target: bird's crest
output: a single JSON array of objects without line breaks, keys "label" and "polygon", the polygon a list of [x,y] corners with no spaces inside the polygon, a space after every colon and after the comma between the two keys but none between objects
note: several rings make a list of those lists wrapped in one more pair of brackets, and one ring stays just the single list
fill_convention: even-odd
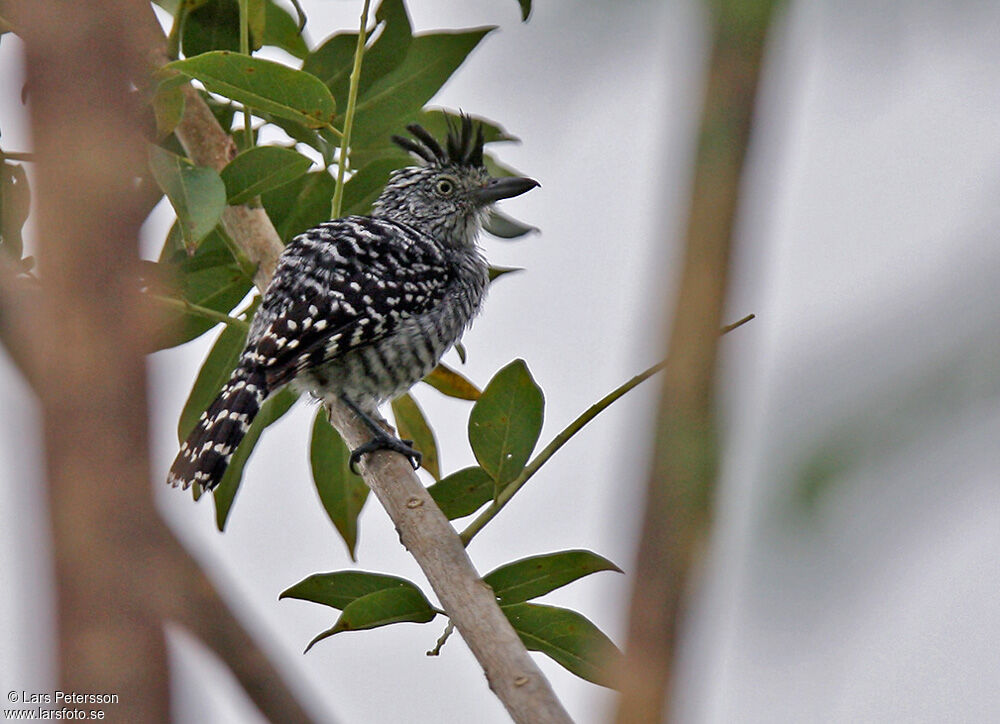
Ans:
[{"label": "bird's crest", "polygon": [[452,122],[451,117],[445,115],[448,131],[444,149],[428,131],[418,124],[408,124],[407,129],[414,137],[413,139],[394,135],[391,139],[405,150],[416,155],[431,165],[457,165],[477,167],[483,167],[483,156],[484,136],[481,124],[474,124],[470,116],[463,113],[457,126]]}]

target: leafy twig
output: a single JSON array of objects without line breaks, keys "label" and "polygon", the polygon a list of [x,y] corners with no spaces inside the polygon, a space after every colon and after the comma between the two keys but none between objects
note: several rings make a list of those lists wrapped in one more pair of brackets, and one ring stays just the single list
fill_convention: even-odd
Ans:
[{"label": "leafy twig", "polygon": [[340,216],[347,156],[355,112],[362,62],[365,48],[370,0],[365,0],[360,20],[360,26],[352,71],[350,77],[347,106],[345,110],[344,126],[341,141],[335,190],[332,205],[332,219]]},{"label": "leafy twig", "polygon": [[[666,361],[661,361],[635,376],[614,390],[590,407],[567,426],[533,459],[529,462],[518,476],[500,491],[493,502],[459,535],[466,546],[500,511],[518,491],[541,467],[547,461],[582,428],[608,407],[637,386],[664,368]],[[725,334],[752,320],[755,315],[750,314],[740,320],[721,329],[720,334]]]},{"label": "leafy twig", "polygon": [[249,328],[248,322],[218,311],[192,303],[183,299],[178,299],[162,295],[147,293],[149,298],[159,303],[190,314],[245,329]]}]

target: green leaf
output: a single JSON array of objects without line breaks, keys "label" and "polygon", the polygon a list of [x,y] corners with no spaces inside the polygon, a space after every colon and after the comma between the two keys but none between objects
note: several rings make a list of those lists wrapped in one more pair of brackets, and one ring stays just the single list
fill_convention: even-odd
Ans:
[{"label": "green leaf", "polygon": [[260,194],[288,183],[305,174],[312,165],[311,160],[291,149],[275,146],[256,146],[238,155],[219,173],[225,185],[229,204],[234,205],[247,203]]},{"label": "green leaf", "polygon": [[336,152],[339,147],[339,141],[329,129],[312,129],[294,121],[256,110],[255,114],[267,122],[280,128],[293,140],[311,147],[318,151],[323,158],[325,165],[329,166],[334,165]]},{"label": "green leaf", "polygon": [[414,441],[415,446],[422,454],[421,466],[431,474],[435,480],[440,480],[440,475],[438,451],[434,433],[423,412],[412,396],[406,393],[392,401],[391,405],[396,424],[398,434],[401,439],[410,439]]},{"label": "green leaf", "polygon": [[250,45],[250,50],[257,50],[263,45],[263,39],[266,29],[267,10],[266,9],[265,0],[247,0],[247,14]]},{"label": "green leaf", "polygon": [[532,8],[532,0],[519,0],[521,15],[522,22],[526,22],[530,15]]},{"label": "green leaf", "polygon": [[184,252],[183,241],[179,225],[175,220],[169,229],[159,256],[158,261],[159,267],[166,268],[177,258],[183,259],[187,256]]},{"label": "green leaf", "polygon": [[261,200],[268,214],[281,237],[286,243],[296,235],[330,218],[331,204],[336,182],[326,170],[308,173],[292,182],[262,195]]},{"label": "green leaf", "polygon": [[334,100],[326,86],[311,74],[271,61],[223,50],[209,52],[171,63],[166,66],[202,82],[208,90],[250,107],[299,122],[310,128],[319,128],[331,124],[335,111]]},{"label": "green leaf", "polygon": [[530,557],[501,566],[484,577],[484,581],[491,586],[502,605],[519,603],[536,598],[589,574],[607,570],[622,572],[617,566],[603,557],[586,550],[572,550]]},{"label": "green leaf", "polygon": [[483,226],[484,230],[496,237],[504,239],[512,239],[521,237],[532,232],[538,232],[537,227],[531,226],[517,220],[501,212],[494,209],[490,214]]},{"label": "green leaf", "polygon": [[523,360],[518,359],[501,369],[492,379],[471,411],[469,421],[469,439],[478,462],[494,479],[498,486],[503,486],[515,478],[525,466],[538,439],[542,427],[544,400],[542,392],[532,378]]},{"label": "green leaf", "polygon": [[[252,281],[237,264],[218,231],[213,231],[199,246],[192,257],[181,248],[170,255],[169,248],[180,245],[172,239],[178,239],[180,234],[172,230],[164,247],[165,260],[152,265],[161,276],[176,281],[178,289],[165,295],[178,297],[196,305],[228,313],[245,297],[252,287]],[[199,336],[215,326],[218,322],[170,308],[163,310],[164,325],[154,337],[160,349],[184,343]]]},{"label": "green leaf", "polygon": [[[352,143],[351,163],[358,170],[349,183],[354,182],[359,189],[352,193],[351,213],[366,213],[385,185],[392,171],[414,164],[414,158],[394,144],[388,134],[370,140],[372,145],[364,147]],[[459,114],[442,109],[422,110],[412,119],[437,138],[444,138],[448,132],[448,121],[455,125],[461,123]],[[474,120],[483,127],[485,143],[517,140],[496,123],[473,115]],[[344,208],[348,208],[348,194],[351,190],[349,184],[345,189]]]},{"label": "green leaf", "polygon": [[[376,23],[382,25],[382,31],[374,42],[366,49],[359,79],[359,97],[363,97],[372,84],[399,66],[404,59],[412,39],[412,27],[403,0],[383,0],[376,11]],[[352,71],[358,37],[356,33],[343,33],[332,36],[322,44],[305,59],[303,69],[321,79],[336,98],[346,99],[349,87],[349,78]]]},{"label": "green leaf", "polygon": [[241,484],[243,470],[261,434],[266,428],[288,412],[297,399],[296,393],[287,388],[272,396],[265,402],[233,456],[225,473],[218,487],[214,489],[214,498],[216,510],[216,522],[219,530],[223,531],[236,494]]},{"label": "green leaf", "polygon": [[478,400],[483,393],[468,379],[443,363],[439,363],[428,375],[424,377],[423,381],[447,396],[459,399],[472,400]]},{"label": "green leaf", "polygon": [[[443,109],[426,109],[417,114],[416,121],[437,138],[444,138],[449,130],[449,122],[455,127],[459,127],[461,120],[460,114]],[[472,120],[483,129],[484,143],[505,142],[517,142],[518,138],[507,133],[505,129],[496,122],[476,115],[471,115]]]},{"label": "green leaf", "polygon": [[226,194],[225,187],[218,174],[212,168],[196,166],[186,159],[151,144],[148,157],[150,169],[157,183],[167,196],[176,213],[185,243],[188,247],[194,247],[214,229],[226,205]]},{"label": "green leaf", "polygon": [[414,158],[391,141],[390,135],[386,135],[375,140],[375,145],[364,147],[357,146],[352,143],[350,154],[350,161],[354,168],[361,170],[371,164],[378,163],[385,163],[389,169],[401,168],[414,165]]},{"label": "green leaf", "polygon": [[369,572],[348,570],[336,572],[314,574],[287,589],[279,595],[279,599],[290,598],[314,602],[341,610],[357,599],[378,591],[407,589],[419,592],[419,588],[408,580],[394,576]]},{"label": "green leaf", "polygon": [[403,62],[413,40],[412,33],[412,25],[403,0],[382,0],[376,11],[376,22],[384,25],[381,33],[364,55],[359,86],[359,93],[365,93],[377,81],[400,66]]},{"label": "green leaf", "polygon": [[230,325],[224,325],[223,329],[201,367],[181,413],[178,423],[178,442],[184,442],[194,428],[199,417],[215,399],[235,368],[246,341],[248,329]]},{"label": "green leaf", "polygon": [[303,63],[302,70],[313,75],[326,85],[335,98],[340,98],[344,104],[349,84],[349,76],[352,70],[358,37],[357,33],[338,33],[325,40],[322,44],[306,56]]},{"label": "green leaf", "polygon": [[23,253],[22,229],[30,211],[30,189],[26,173],[22,164],[0,163],[0,249],[12,260],[20,260]]},{"label": "green leaf", "polygon": [[208,0],[198,3],[198,7],[190,8],[184,20],[182,36],[182,46],[184,55],[190,57],[217,50],[239,51],[239,9],[237,0]]},{"label": "green leaf", "polygon": [[344,189],[342,207],[344,215],[355,214],[369,214],[373,204],[384,188],[392,171],[408,164],[405,160],[395,159],[390,158],[369,163],[356,172],[345,184]]},{"label": "green leaf", "polygon": [[449,520],[460,518],[471,514],[493,499],[495,484],[489,474],[478,465],[454,472],[428,488],[428,492]]},{"label": "green leaf", "polygon": [[357,599],[347,605],[334,626],[318,635],[305,648],[306,653],[318,642],[343,631],[364,630],[402,622],[427,623],[435,617],[436,613],[421,591],[401,588],[378,591]]},{"label": "green leaf", "polygon": [[394,70],[381,78],[359,100],[356,110],[352,142],[359,147],[369,146],[394,131],[398,131],[417,114],[493,27],[486,27],[463,32],[430,34],[414,37],[403,62]]},{"label": "green leaf", "polygon": [[[185,0],[186,12],[182,37],[183,52],[188,57],[215,50],[228,50],[236,52],[240,50],[240,17],[238,0]],[[295,28],[295,22],[279,7],[269,8],[272,0],[248,0],[248,21],[252,51],[258,49],[262,44],[279,45],[273,42],[267,42],[268,29],[272,17],[280,13]],[[177,14],[173,9],[171,15]]]},{"label": "green leaf", "polygon": [[369,489],[362,479],[350,470],[349,461],[350,452],[345,442],[328,421],[324,408],[320,407],[314,418],[310,448],[310,460],[313,480],[323,506],[347,546],[352,560],[356,560],[355,554],[358,536],[358,517],[368,497]]},{"label": "green leaf", "polygon": [[574,611],[562,608],[532,603],[519,603],[500,607],[527,648],[544,653],[568,670],[583,679],[602,686],[612,687],[622,654],[610,639],[585,617]]},{"label": "green leaf", "polygon": [[524,176],[524,174],[519,172],[515,169],[499,162],[491,153],[484,153],[484,163],[490,175],[494,177],[500,178],[512,176]]},{"label": "green leaf", "polygon": [[302,59],[308,55],[308,48],[299,30],[297,21],[287,12],[271,0],[266,0],[265,7],[265,19],[266,23],[262,40],[263,45],[279,47],[295,57]]},{"label": "green leaf", "polygon": [[183,115],[185,100],[182,86],[177,84],[171,79],[167,79],[159,84],[153,95],[151,102],[155,117],[157,138],[162,139],[171,134],[181,120]]}]

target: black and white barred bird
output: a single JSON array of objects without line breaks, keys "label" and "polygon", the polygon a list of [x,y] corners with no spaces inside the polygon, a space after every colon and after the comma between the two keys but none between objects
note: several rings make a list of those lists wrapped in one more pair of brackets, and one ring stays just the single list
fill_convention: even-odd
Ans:
[{"label": "black and white barred bird", "polygon": [[396,170],[368,216],[350,216],[323,223],[294,238],[284,251],[250,328],[247,344],[233,374],[182,445],[169,473],[168,483],[186,488],[195,482],[208,490],[219,484],[233,454],[267,397],[291,382],[321,400],[336,398],[348,405],[369,427],[374,439],[351,452],[352,468],[364,453],[384,448],[405,454],[416,468],[421,456],[407,441],[397,440],[371,419],[380,404],[405,392],[435,367],[442,356],[459,338],[481,306],[488,283],[488,267],[475,242],[494,202],[522,194],[539,184],[535,180],[519,177],[491,178],[483,164],[483,133],[465,116],[459,127],[448,134],[444,149],[422,126],[407,126],[414,138],[392,137],[398,145],[420,158],[424,164]]}]

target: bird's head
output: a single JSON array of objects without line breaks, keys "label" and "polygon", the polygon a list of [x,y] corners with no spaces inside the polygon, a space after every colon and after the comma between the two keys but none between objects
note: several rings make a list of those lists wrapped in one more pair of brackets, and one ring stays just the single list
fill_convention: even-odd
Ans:
[{"label": "bird's head", "polygon": [[483,162],[483,129],[463,114],[458,128],[450,128],[444,147],[420,125],[412,124],[407,127],[414,138],[392,137],[396,143],[423,161],[422,165],[408,167],[395,171],[374,206],[373,216],[393,219],[417,228],[444,243],[460,247],[473,245],[495,201],[520,195],[540,184],[532,179],[520,177],[491,178]]}]

